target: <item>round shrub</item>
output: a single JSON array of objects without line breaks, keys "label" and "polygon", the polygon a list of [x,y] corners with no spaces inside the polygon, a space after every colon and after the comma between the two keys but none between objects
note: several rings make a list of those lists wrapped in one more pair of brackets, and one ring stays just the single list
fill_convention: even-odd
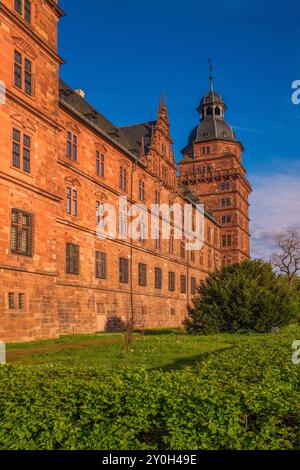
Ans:
[{"label": "round shrub", "polygon": [[188,309],[188,316],[184,322],[187,330],[191,334],[212,334],[222,332],[235,332],[240,331],[269,332],[274,328],[279,328],[289,323],[298,314],[298,303],[294,291],[290,289],[285,279],[272,271],[271,265],[262,261],[251,260],[224,267],[219,271],[211,274],[198,288],[198,295]]}]

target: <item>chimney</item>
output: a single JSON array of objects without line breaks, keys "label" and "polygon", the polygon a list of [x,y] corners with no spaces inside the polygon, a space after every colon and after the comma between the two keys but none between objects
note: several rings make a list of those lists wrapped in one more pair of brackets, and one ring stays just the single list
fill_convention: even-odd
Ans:
[{"label": "chimney", "polygon": [[75,92],[77,94],[83,98],[85,98],[85,93],[84,91],[80,89],[76,89]]}]

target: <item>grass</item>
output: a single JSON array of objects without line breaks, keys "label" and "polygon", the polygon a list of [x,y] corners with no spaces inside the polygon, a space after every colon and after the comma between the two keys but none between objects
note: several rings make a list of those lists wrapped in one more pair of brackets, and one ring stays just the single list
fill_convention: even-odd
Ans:
[{"label": "grass", "polygon": [[[112,334],[84,335],[72,335],[52,340],[45,340],[22,344],[8,344],[7,362],[22,365],[58,365],[68,367],[90,367],[102,369],[114,369],[126,365],[131,368],[161,369],[166,370],[178,369],[201,362],[208,354],[217,353],[245,342],[263,342],[271,335],[248,334],[228,334],[209,336],[194,336],[178,335],[175,330],[148,330],[145,335],[135,333],[133,342],[126,357],[124,346],[124,335],[120,333]],[[295,331],[295,339],[300,338],[300,328],[296,325],[291,325],[288,330]]]}]

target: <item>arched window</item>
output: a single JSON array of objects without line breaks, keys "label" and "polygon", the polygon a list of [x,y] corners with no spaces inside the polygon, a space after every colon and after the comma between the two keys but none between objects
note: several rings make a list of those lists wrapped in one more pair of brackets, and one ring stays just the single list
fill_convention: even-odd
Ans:
[{"label": "arched window", "polygon": [[212,116],[213,114],[213,108],[209,106],[209,107],[206,108],[206,116]]},{"label": "arched window", "polygon": [[221,114],[221,109],[218,107],[216,107],[215,110],[215,115],[220,116]]}]

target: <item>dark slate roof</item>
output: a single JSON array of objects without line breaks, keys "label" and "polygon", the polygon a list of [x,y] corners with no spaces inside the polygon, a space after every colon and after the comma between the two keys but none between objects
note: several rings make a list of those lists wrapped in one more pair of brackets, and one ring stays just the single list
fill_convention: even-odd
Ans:
[{"label": "dark slate roof", "polygon": [[224,120],[216,119],[212,117],[204,119],[192,132],[189,137],[189,144],[195,142],[203,142],[218,139],[230,141],[235,141],[237,140],[233,131],[229,124],[227,124]]},{"label": "dark slate roof", "polygon": [[127,139],[131,144],[134,150],[132,151],[138,156],[140,156],[141,152],[142,139],[144,138],[145,152],[147,153],[149,149],[151,142],[152,129],[155,125],[157,121],[149,121],[151,122],[146,122],[134,125],[121,127],[119,128],[121,132],[125,135]]},{"label": "dark slate roof", "polygon": [[60,97],[63,102],[65,102],[73,108],[92,124],[97,127],[110,138],[114,140],[118,144],[119,144],[130,152],[135,154],[135,147],[132,142],[128,140],[124,132],[119,128],[115,126],[106,118],[100,113],[82,97],[71,88],[64,82],[60,79]]}]

